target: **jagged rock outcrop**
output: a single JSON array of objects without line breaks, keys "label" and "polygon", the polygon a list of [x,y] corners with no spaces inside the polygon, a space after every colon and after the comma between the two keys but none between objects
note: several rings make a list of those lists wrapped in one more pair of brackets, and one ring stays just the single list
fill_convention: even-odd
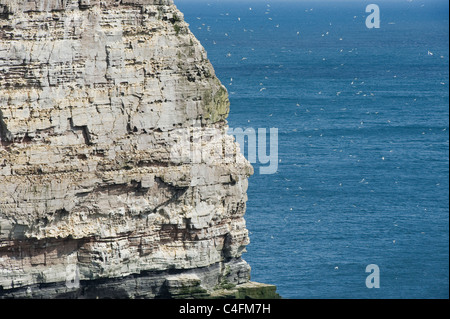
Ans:
[{"label": "jagged rock outcrop", "polygon": [[234,294],[242,284],[249,285],[250,266],[240,258],[249,240],[244,218],[248,179],[253,169],[239,151],[232,137],[226,134],[229,104],[226,90],[218,80],[204,50],[171,0],[0,0],[0,297],[143,298],[187,296],[207,297],[225,287]]}]

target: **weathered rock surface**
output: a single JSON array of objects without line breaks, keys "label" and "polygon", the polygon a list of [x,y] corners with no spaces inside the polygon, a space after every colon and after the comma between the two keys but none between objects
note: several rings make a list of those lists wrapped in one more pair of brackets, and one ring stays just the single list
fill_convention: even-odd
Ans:
[{"label": "weathered rock surface", "polygon": [[232,288],[249,282],[250,266],[240,258],[249,240],[244,218],[248,180],[253,169],[239,151],[232,137],[226,134],[229,105],[227,93],[217,78],[204,50],[171,0],[0,0],[0,297],[138,298],[208,296],[225,283]]}]

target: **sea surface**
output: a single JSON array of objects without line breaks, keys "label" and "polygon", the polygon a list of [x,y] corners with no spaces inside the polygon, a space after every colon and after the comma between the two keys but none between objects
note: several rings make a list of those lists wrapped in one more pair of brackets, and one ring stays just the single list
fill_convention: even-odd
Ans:
[{"label": "sea surface", "polygon": [[[361,298],[449,298],[449,2],[440,0],[357,1],[175,0],[192,31],[204,46],[220,80],[228,88],[231,104],[229,126],[233,128],[278,128],[278,169],[275,174],[263,175],[259,173],[260,162],[254,163],[255,175],[250,177],[246,218],[251,241],[243,258],[252,266],[252,280],[276,285],[281,296],[288,299]],[[370,3],[379,4],[381,20],[380,28],[367,29],[365,8]],[[370,273],[365,268],[372,263],[378,265],[380,287],[368,289],[365,282]]]}]

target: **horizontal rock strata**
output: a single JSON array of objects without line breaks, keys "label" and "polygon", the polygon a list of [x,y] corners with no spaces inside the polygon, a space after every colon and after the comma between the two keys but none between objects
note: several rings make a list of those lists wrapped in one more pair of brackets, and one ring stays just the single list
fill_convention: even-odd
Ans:
[{"label": "horizontal rock strata", "polygon": [[[227,92],[217,78],[204,50],[171,0],[0,0],[0,297],[151,298],[194,295],[207,296],[225,282],[233,286],[249,283],[250,266],[240,258],[249,240],[244,218],[248,178],[253,172],[232,138],[226,134],[229,104]],[[186,292],[176,290],[179,285],[193,287]]]}]

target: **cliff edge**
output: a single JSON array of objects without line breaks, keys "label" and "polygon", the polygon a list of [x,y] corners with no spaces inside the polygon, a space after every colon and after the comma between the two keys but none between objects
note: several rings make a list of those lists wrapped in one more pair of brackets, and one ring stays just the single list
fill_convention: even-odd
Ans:
[{"label": "cliff edge", "polygon": [[0,298],[276,298],[275,286],[250,282],[250,267],[241,257],[249,240],[244,218],[248,180],[254,170],[240,152],[232,137],[226,134],[229,105],[227,91],[217,78],[204,50],[171,0],[0,0]]}]

